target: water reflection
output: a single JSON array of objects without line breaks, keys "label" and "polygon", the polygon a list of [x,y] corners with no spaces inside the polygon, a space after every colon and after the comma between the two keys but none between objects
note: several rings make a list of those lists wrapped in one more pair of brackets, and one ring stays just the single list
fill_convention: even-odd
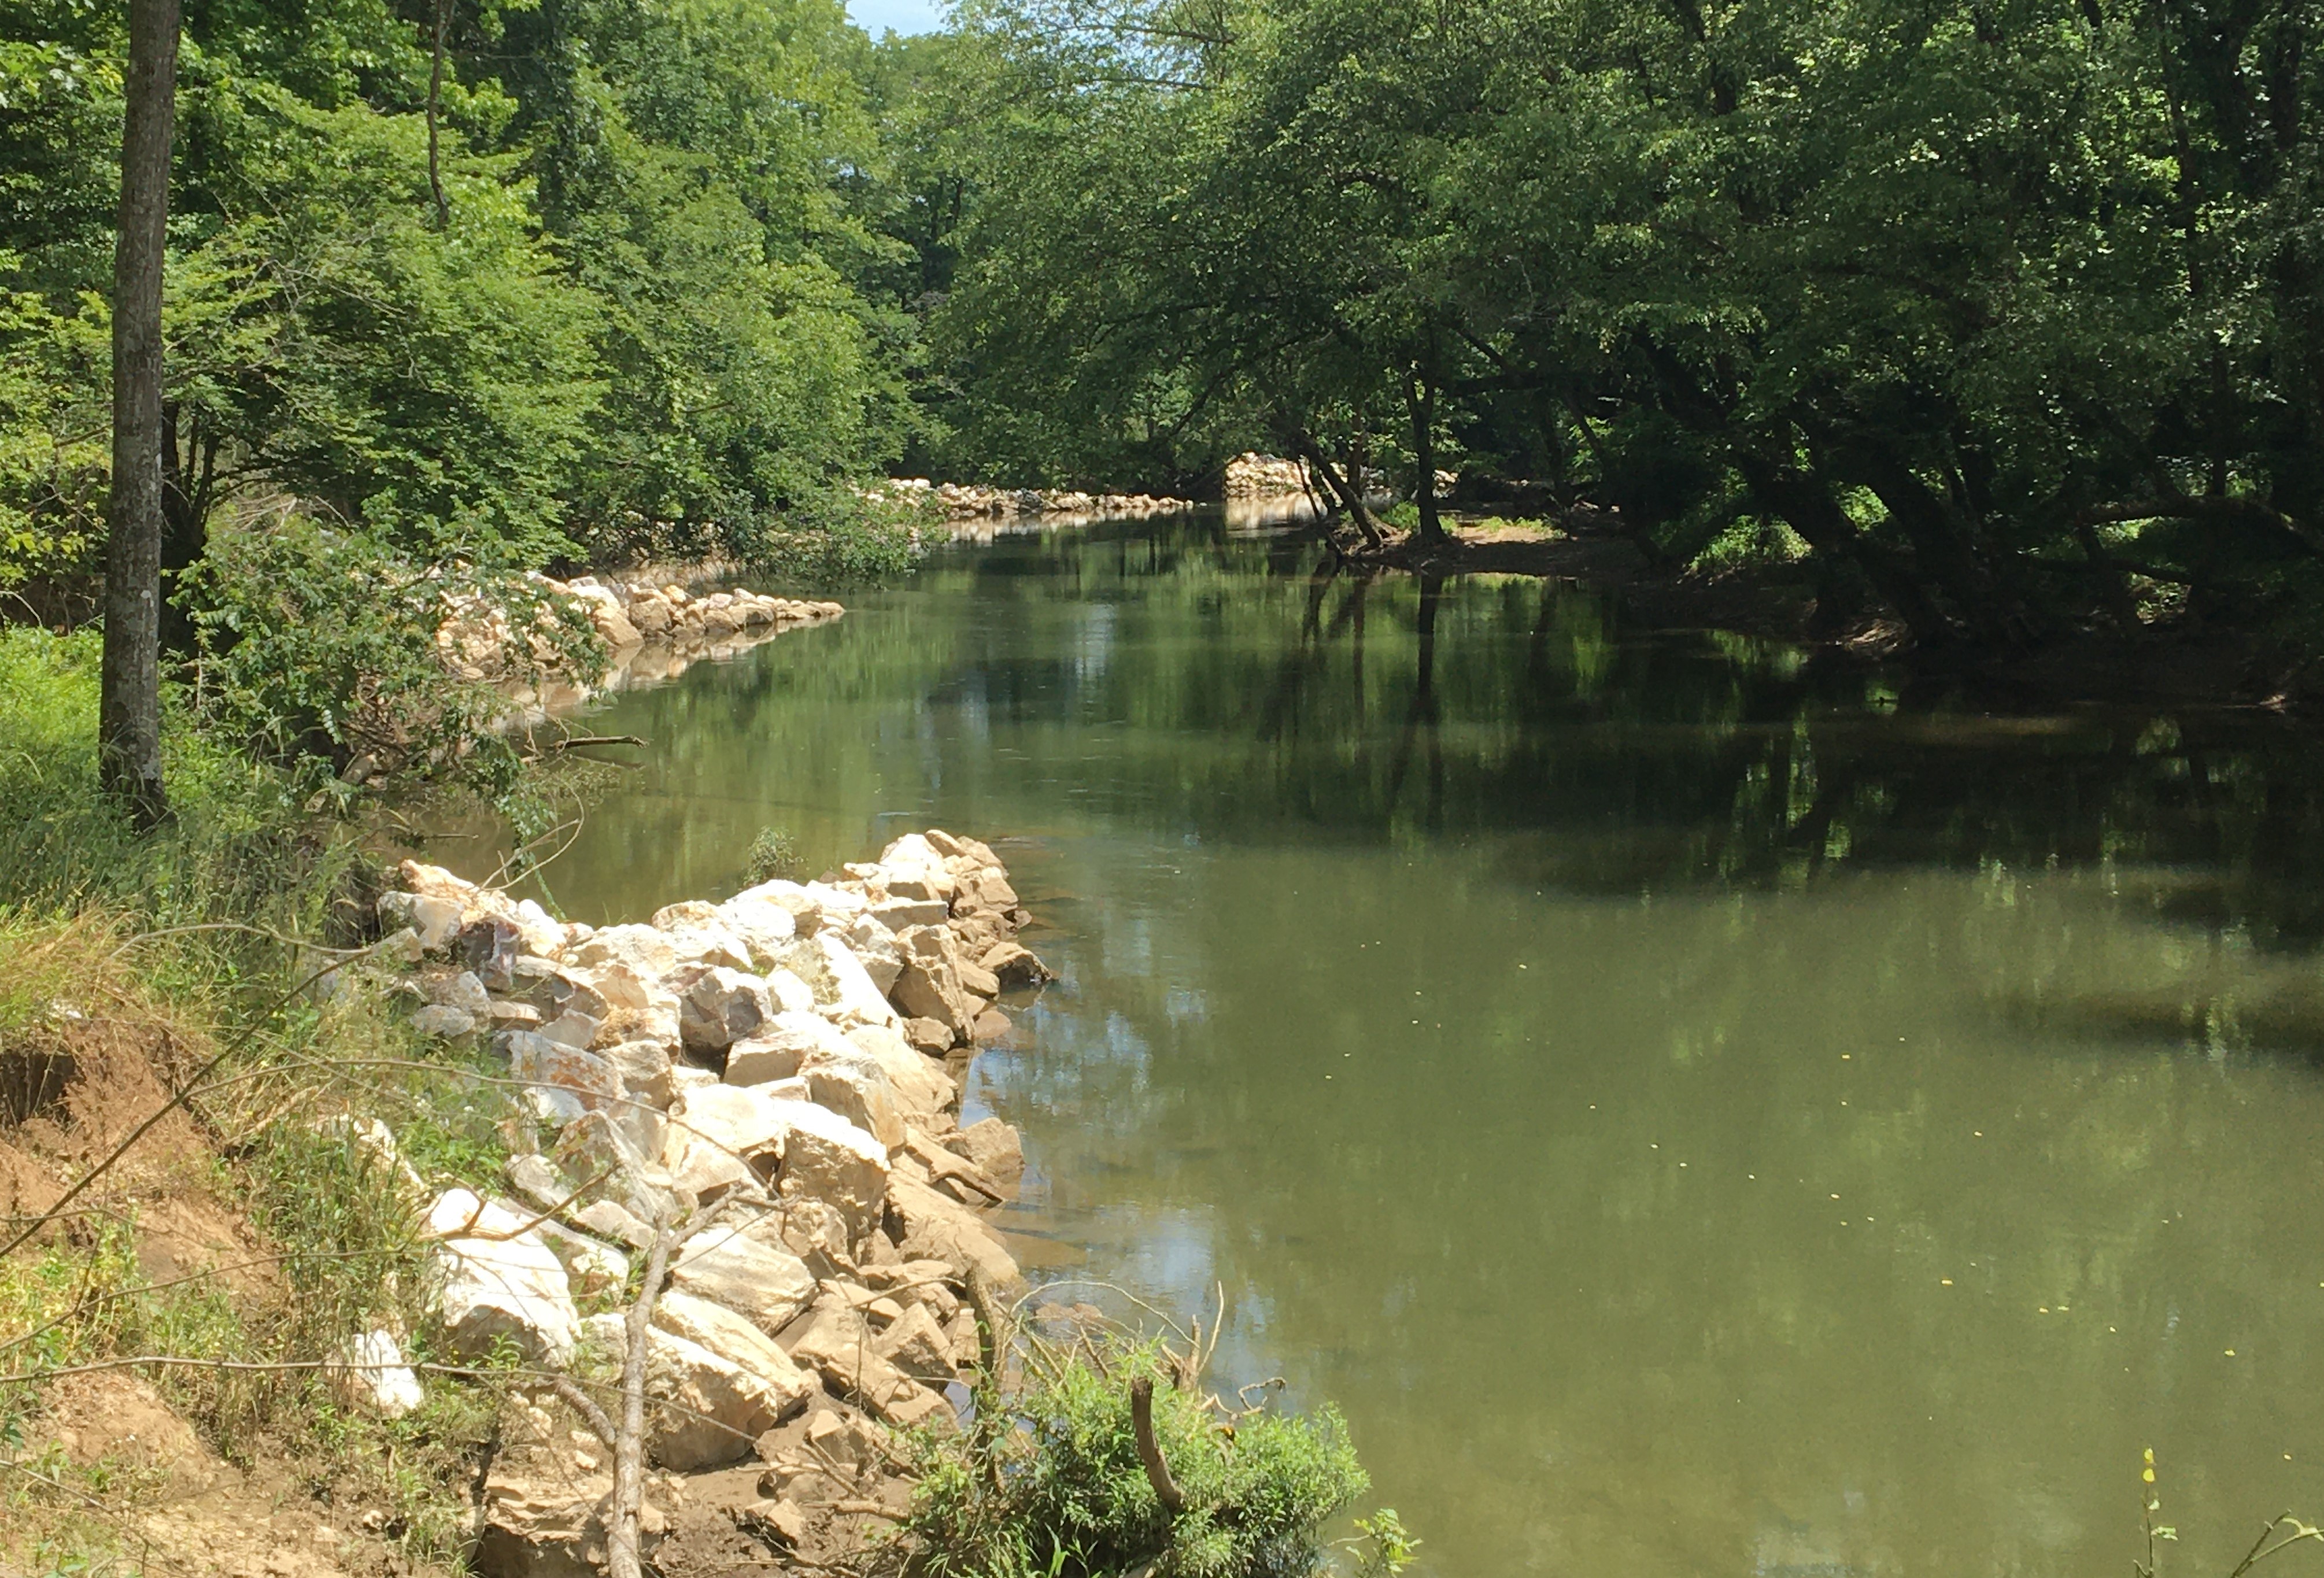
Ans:
[{"label": "water reflection", "polygon": [[605,920],[732,885],[752,833],[781,823],[826,863],[927,820],[995,835],[1065,976],[980,1070],[977,1098],[1026,1126],[1034,1172],[1019,1211],[1029,1263],[1196,1306],[1222,1281],[1234,1300],[1223,1368],[1342,1401],[1380,1483],[1443,1573],[2080,1573],[2133,1553],[2138,1450],[2156,1446],[2188,1569],[2214,1567],[2255,1518],[2324,1505],[2324,1444],[2305,1400],[2324,1380],[2324,1221],[2319,1218],[2318,783],[2313,748],[2264,720],[2222,715],[2011,715],[1758,641],[1635,629],[1606,601],[1553,585],[1334,574],[1304,540],[1167,521],[1007,538],[944,559],[905,589],[853,600],[847,620],[610,704],[604,726],[655,741],[653,764],[604,807],[549,881],[572,914]]}]

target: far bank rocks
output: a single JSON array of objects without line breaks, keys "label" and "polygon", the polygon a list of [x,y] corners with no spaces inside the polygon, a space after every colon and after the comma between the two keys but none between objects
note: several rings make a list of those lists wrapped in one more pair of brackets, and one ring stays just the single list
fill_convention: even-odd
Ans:
[{"label": "far bank rocks", "polygon": [[[1017,1133],[1000,1121],[958,1121],[967,1052],[1007,1029],[1009,994],[1037,991],[1047,971],[1016,936],[1028,918],[1001,861],[981,842],[930,829],[824,881],[763,883],[725,900],[667,905],[649,924],[597,927],[556,921],[538,906],[414,862],[380,907],[388,955],[419,959],[405,976],[421,1029],[486,1039],[551,1142],[512,1160],[504,1198],[454,1188],[427,1204],[446,1350],[478,1359],[498,1349],[549,1370],[615,1374],[627,1340],[620,1309],[581,1314],[632,1287],[634,1266],[666,1225],[715,1215],[675,1251],[649,1349],[650,1540],[701,1520],[793,1550],[821,1530],[844,1544],[861,1536],[841,1508],[900,1502],[886,1429],[948,1425],[980,1348],[974,1306],[1019,1283],[1016,1260],[984,1213],[1011,1195],[1024,1167]],[[476,1564],[487,1575],[584,1572],[601,1558],[613,1462],[551,1389],[521,1398],[485,1484]]]},{"label": "far bank rocks", "polygon": [[932,503],[947,520],[957,522],[995,519],[1030,518],[1047,515],[1135,517],[1193,511],[1201,507],[1194,500],[1143,494],[1093,493],[1077,490],[998,488],[951,483],[933,484],[924,478],[890,478],[877,485],[874,492],[900,502]]},{"label": "far bank rocks", "polygon": [[[724,656],[791,629],[831,622],[845,613],[836,602],[792,599],[734,588],[696,594],[679,585],[641,577],[625,580],[584,576],[563,581],[535,574],[527,579],[541,598],[578,607],[595,627],[614,666],[604,687],[618,687],[624,678],[666,678],[702,656]],[[494,681],[512,674],[511,644],[522,636],[533,659],[551,660],[553,651],[506,607],[471,599],[452,606],[436,632],[436,648],[447,671],[468,680]]]}]

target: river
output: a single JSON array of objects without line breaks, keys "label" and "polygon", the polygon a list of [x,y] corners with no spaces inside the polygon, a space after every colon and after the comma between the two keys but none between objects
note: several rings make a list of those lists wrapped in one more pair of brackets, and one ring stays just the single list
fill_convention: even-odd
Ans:
[{"label": "river", "polygon": [[1631,630],[1602,597],[1536,581],[1319,578],[1314,543],[1203,519],[1094,526],[946,549],[904,586],[849,597],[849,616],[604,704],[590,726],[652,742],[546,877],[567,914],[602,923],[733,889],[753,834],[782,826],[819,870],[931,824],[993,841],[1041,925],[1026,937],[1062,975],[976,1068],[970,1103],[1022,1126],[1032,1171],[1008,1223],[1034,1276],[1101,1279],[1182,1312],[1229,1299],[1221,1380],[1284,1379],[1295,1401],[1337,1403],[1386,1502],[1421,1536],[1427,1574],[2118,1573],[2140,1553],[2140,1452],[2156,1450],[2170,1572],[2224,1575],[2262,1520],[2285,1508],[2324,1515],[2324,760],[2295,732],[2251,715],[1991,711],[1954,693],[1729,635]]}]

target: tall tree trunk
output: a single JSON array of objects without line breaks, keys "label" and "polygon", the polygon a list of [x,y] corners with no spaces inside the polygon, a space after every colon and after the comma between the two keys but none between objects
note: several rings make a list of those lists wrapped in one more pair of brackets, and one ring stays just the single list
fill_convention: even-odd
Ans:
[{"label": "tall tree trunk", "polygon": [[143,826],[152,826],[168,813],[161,765],[159,676],[160,564],[162,536],[161,302],[180,16],[180,0],[132,0],[113,318],[113,463],[99,725],[101,781]]},{"label": "tall tree trunk", "polygon": [[441,92],[446,60],[447,36],[449,19],[449,0],[437,0],[434,12],[431,67],[426,106],[427,158],[429,183],[439,231],[448,229],[449,219],[448,202],[441,179],[439,144],[439,122]]},{"label": "tall tree trunk", "polygon": [[1360,469],[1352,478],[1343,475],[1323,454],[1311,435],[1303,428],[1287,425],[1282,430],[1296,456],[1307,465],[1311,475],[1321,480],[1329,494],[1347,512],[1364,540],[1367,549],[1377,551],[1382,545],[1382,534],[1363,497]]},{"label": "tall tree trunk", "polygon": [[1414,492],[1419,520],[1416,537],[1423,544],[1439,544],[1447,539],[1439,512],[1435,488],[1434,433],[1436,394],[1434,385],[1423,374],[1416,373],[1407,384],[1408,405],[1413,430],[1416,473]]},{"label": "tall tree trunk", "polygon": [[1793,527],[1820,558],[1852,561],[1910,629],[1918,643],[1932,648],[1950,644],[1957,634],[1951,623],[1933,604],[1919,582],[1872,543],[1866,542],[1838,504],[1826,480],[1738,447],[1735,459],[1755,500]]}]

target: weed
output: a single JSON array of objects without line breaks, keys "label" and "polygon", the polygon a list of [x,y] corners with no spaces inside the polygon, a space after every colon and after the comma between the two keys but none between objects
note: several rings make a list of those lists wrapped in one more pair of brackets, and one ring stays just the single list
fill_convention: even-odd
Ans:
[{"label": "weed", "polygon": [[803,881],[807,872],[806,860],[795,838],[787,830],[773,826],[761,827],[752,842],[745,855],[744,882],[751,886],[779,879]]},{"label": "weed", "polygon": [[[1326,1519],[1369,1488],[1337,1413],[1327,1407],[1304,1418],[1262,1408],[1233,1411],[1176,1384],[1181,1366],[1160,1344],[1114,1335],[1065,1351],[1035,1344],[1027,1356],[1032,1380],[1010,1397],[991,1399],[965,1431],[921,1443],[920,1483],[907,1530],[919,1543],[918,1571],[989,1578],[1091,1578],[1152,1564],[1153,1578],[1295,1578],[1315,1571],[1326,1557],[1320,1532]],[[1140,1457],[1130,1389],[1139,1376],[1154,1382],[1153,1433],[1184,1502],[1175,1515],[1165,1505]],[[1382,1573],[1396,1571],[1410,1546],[1390,1512],[1374,1518]]]}]

